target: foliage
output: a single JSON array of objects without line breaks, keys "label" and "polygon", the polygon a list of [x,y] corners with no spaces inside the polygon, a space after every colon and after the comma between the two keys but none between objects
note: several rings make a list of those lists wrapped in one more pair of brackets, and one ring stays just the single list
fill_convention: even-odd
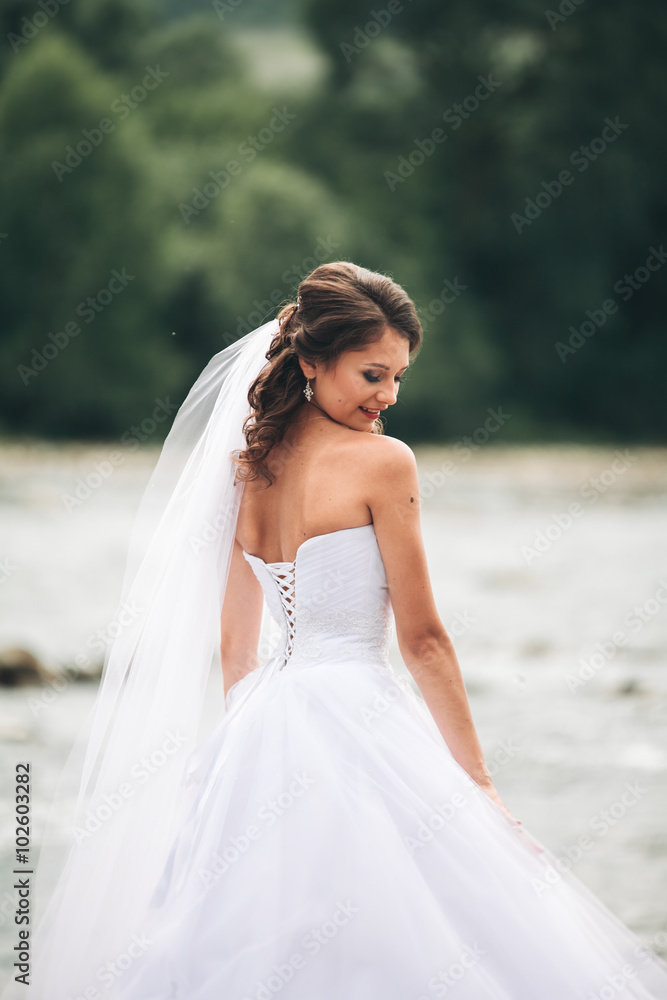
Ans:
[{"label": "foliage", "polygon": [[0,0],[0,28],[7,42],[0,53],[0,292],[4,312],[0,340],[0,427],[4,432],[83,437],[117,436],[151,412],[156,398],[180,399],[210,356],[292,297],[298,279],[322,259],[349,259],[392,274],[416,298],[426,337],[387,430],[412,441],[454,440],[483,425],[488,409],[501,407],[513,417],[503,426],[502,437],[664,442],[667,435],[664,241],[666,229],[665,146],[655,140],[665,117],[667,9],[655,1],[563,4],[545,12],[518,0],[368,6],[352,0],[307,0],[282,6],[172,2],[163,6],[125,0],[48,1],[41,7],[17,0]]}]

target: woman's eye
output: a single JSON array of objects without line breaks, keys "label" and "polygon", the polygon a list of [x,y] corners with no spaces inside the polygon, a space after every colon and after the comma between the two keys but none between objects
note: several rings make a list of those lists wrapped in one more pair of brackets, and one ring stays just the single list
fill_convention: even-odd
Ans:
[{"label": "woman's eye", "polygon": [[[364,372],[365,378],[370,382],[378,383],[381,379],[381,376],[374,376],[368,372]],[[404,381],[403,377],[400,376],[396,376],[395,379],[396,382],[400,383]]]}]

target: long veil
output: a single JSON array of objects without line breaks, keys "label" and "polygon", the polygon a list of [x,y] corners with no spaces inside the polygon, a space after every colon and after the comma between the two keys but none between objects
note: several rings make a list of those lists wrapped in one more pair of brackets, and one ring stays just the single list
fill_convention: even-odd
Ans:
[{"label": "long veil", "polygon": [[196,381],[177,414],[137,511],[119,605],[117,634],[107,651],[101,683],[91,715],[67,762],[51,812],[37,873],[37,891],[54,867],[61,872],[31,944],[32,970],[29,1000],[61,1000],[92,995],[100,967],[131,947],[133,923],[146,906],[165,864],[186,793],[186,765],[196,746],[206,682],[220,644],[220,613],[226,587],[243,483],[234,484],[234,467],[229,453],[246,445],[241,428],[250,411],[247,388],[266,363],[265,356],[279,327],[273,319],[215,355]]}]

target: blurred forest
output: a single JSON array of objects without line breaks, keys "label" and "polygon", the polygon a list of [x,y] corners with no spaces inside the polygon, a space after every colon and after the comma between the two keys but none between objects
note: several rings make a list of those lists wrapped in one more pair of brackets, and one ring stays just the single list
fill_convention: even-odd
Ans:
[{"label": "blurred forest", "polygon": [[503,425],[504,441],[667,442],[666,261],[667,6],[657,0],[564,0],[549,10],[521,0],[379,1],[375,6],[350,0],[201,0],[0,0],[0,302],[0,434],[114,440],[156,410],[180,401],[209,357],[291,300],[299,278],[323,260],[347,259],[393,275],[415,299],[424,323],[425,342],[386,430],[413,443],[454,440],[483,425],[489,408],[512,415]]}]

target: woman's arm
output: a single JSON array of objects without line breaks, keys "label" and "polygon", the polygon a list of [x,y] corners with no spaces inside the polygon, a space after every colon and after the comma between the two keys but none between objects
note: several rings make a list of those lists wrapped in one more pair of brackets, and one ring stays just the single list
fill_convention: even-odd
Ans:
[{"label": "woman's arm", "polygon": [[221,617],[221,657],[225,697],[231,686],[258,666],[257,652],[262,618],[263,594],[260,584],[243,554],[241,545],[235,539],[233,547],[229,573]]},{"label": "woman's arm", "polygon": [[452,642],[439,616],[432,591],[421,532],[419,485],[415,456],[409,447],[397,439],[384,437],[368,442],[373,447],[368,479],[368,502],[386,573],[401,654],[454,758],[481,787],[508,813],[493,784],[474,725],[462,674]]}]

